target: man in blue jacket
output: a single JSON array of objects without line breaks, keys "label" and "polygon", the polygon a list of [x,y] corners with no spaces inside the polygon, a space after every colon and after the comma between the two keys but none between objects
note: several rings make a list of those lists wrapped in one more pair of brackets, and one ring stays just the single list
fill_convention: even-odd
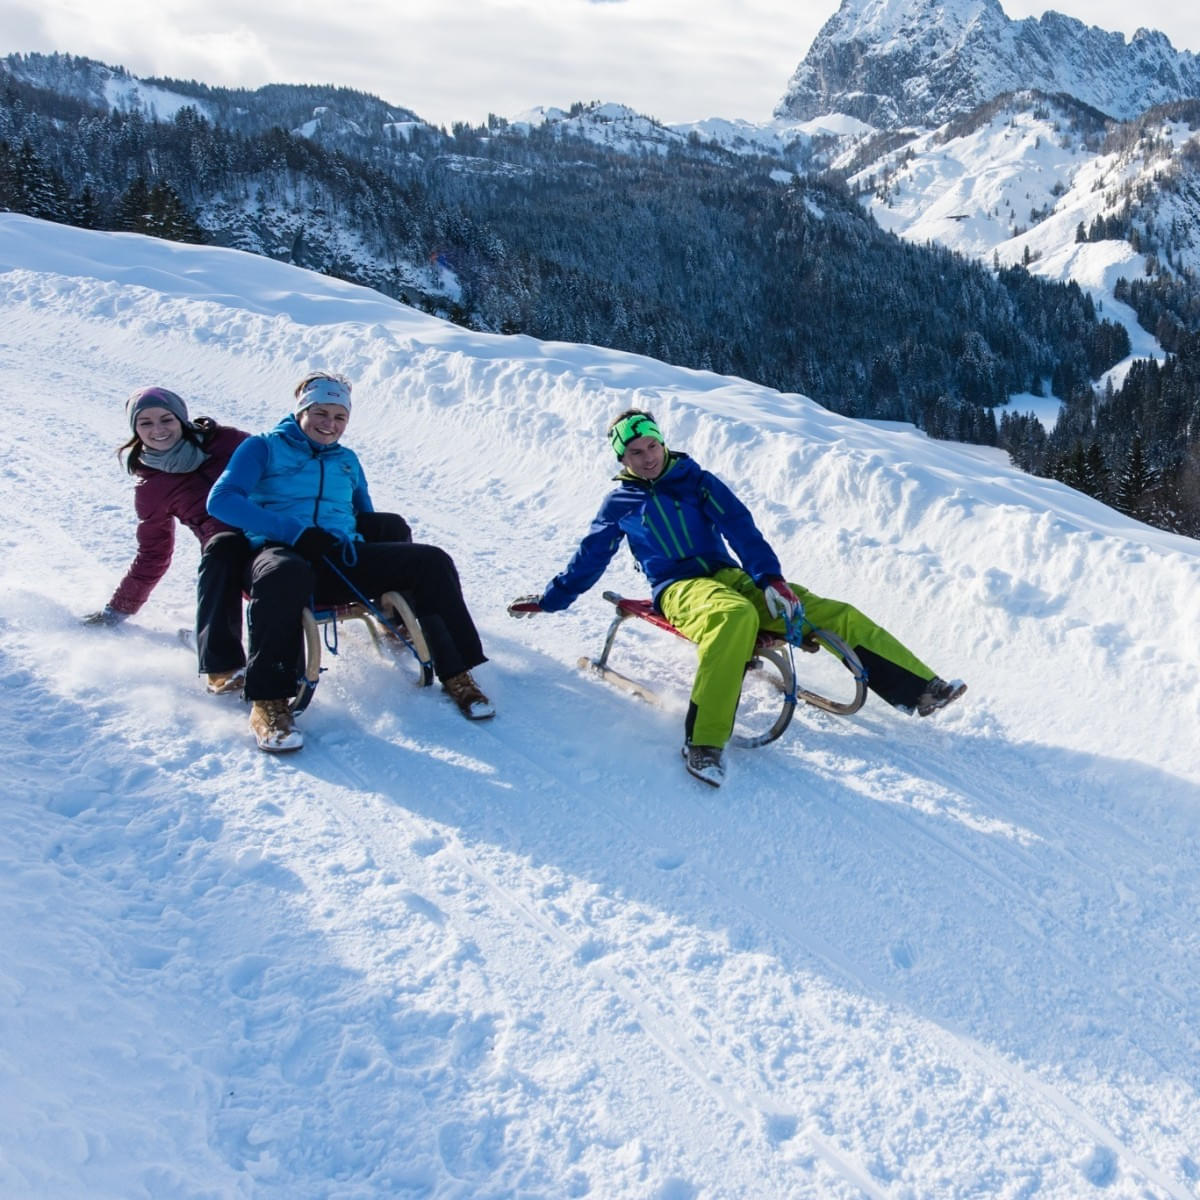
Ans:
[{"label": "man in blue jacket", "polygon": [[698,647],[698,664],[685,726],[684,758],[688,772],[716,787],[724,780],[723,750],[731,734],[745,668],[760,628],[780,633],[801,608],[809,623],[837,634],[854,649],[867,670],[870,688],[893,706],[925,716],[960,697],[967,687],[960,681],[945,682],[885,630],[850,605],[818,596],[784,579],[778,558],[758,529],[748,509],[725,483],[683,453],[668,450],[661,430],[650,412],[628,409],[609,426],[610,443],[621,465],[617,488],[609,494],[570,563],[539,596],[520,597],[508,607],[513,617],[563,610],[598,581],[625,538],[651,586],[654,603],[666,618]]},{"label": "man in blue jacket", "polygon": [[208,495],[208,510],[216,518],[244,531],[254,552],[247,570],[249,648],[244,695],[253,702],[250,723],[260,748],[273,753],[298,749],[304,742],[292,719],[289,701],[296,691],[303,608],[315,597],[325,604],[355,600],[351,587],[374,599],[390,589],[409,593],[429,646],[436,674],[465,717],[474,720],[490,718],[495,710],[469,672],[486,660],[451,557],[437,546],[415,544],[391,531],[381,534],[386,540],[365,540],[363,533],[371,515],[407,529],[400,517],[374,513],[363,469],[355,453],[340,442],[351,415],[351,386],[342,376],[314,371],[295,387],[295,409],[270,432],[250,437],[240,445]]}]

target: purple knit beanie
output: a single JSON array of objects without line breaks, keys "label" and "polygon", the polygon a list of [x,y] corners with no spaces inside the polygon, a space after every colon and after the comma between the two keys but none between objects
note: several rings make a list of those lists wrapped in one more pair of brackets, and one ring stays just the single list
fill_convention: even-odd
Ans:
[{"label": "purple knit beanie", "polygon": [[181,397],[174,392],[164,388],[155,386],[140,389],[132,393],[126,401],[126,411],[132,433],[136,433],[135,425],[138,414],[147,408],[163,408],[171,412],[184,426],[189,423],[187,406]]}]

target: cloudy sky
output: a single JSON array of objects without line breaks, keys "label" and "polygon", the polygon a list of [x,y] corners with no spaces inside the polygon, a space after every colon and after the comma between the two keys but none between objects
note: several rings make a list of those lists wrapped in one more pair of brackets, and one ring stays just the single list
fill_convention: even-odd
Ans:
[{"label": "cloudy sky", "polygon": [[[840,0],[609,0],[359,0],[319,7],[308,0],[49,0],[0,0],[0,52],[61,50],[124,66],[136,74],[194,78],[211,84],[257,86],[270,82],[337,83],[373,93],[436,124],[483,120],[489,111],[509,117],[537,105],[566,107],[575,100],[619,101],[669,123],[713,116],[766,120],[821,26],[836,11]],[[1000,0],[1009,17],[1039,16],[1048,7],[1130,37],[1139,25],[1163,31],[1177,48],[1200,52],[1200,16],[1175,0],[1143,0],[1131,10],[1126,0],[1067,0],[1051,5],[1031,0]]]}]

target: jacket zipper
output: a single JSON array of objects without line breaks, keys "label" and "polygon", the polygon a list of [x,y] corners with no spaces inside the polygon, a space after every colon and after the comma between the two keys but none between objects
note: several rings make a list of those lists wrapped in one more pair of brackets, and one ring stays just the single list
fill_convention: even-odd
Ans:
[{"label": "jacket zipper", "polygon": [[319,485],[317,494],[314,499],[313,522],[314,526],[320,526],[319,513],[320,504],[323,496],[325,477],[325,463],[323,458],[315,449],[313,453],[317,461],[319,469]]}]

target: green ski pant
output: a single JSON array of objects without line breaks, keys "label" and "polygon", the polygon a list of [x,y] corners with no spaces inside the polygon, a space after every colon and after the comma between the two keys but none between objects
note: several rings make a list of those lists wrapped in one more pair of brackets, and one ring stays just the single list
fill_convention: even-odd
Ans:
[{"label": "green ski pant", "polygon": [[[710,576],[679,581],[668,586],[657,599],[664,616],[686,637],[698,646],[698,665],[692,689],[687,732],[688,740],[697,745],[724,746],[731,734],[746,664],[752,659],[755,640],[760,628],[782,634],[785,622],[769,615],[762,590],[740,568],[728,567]],[[887,631],[847,603],[818,596],[794,582],[788,584],[803,603],[806,622],[835,634],[858,654],[868,674],[868,686],[890,704],[910,709],[935,673]]]}]

